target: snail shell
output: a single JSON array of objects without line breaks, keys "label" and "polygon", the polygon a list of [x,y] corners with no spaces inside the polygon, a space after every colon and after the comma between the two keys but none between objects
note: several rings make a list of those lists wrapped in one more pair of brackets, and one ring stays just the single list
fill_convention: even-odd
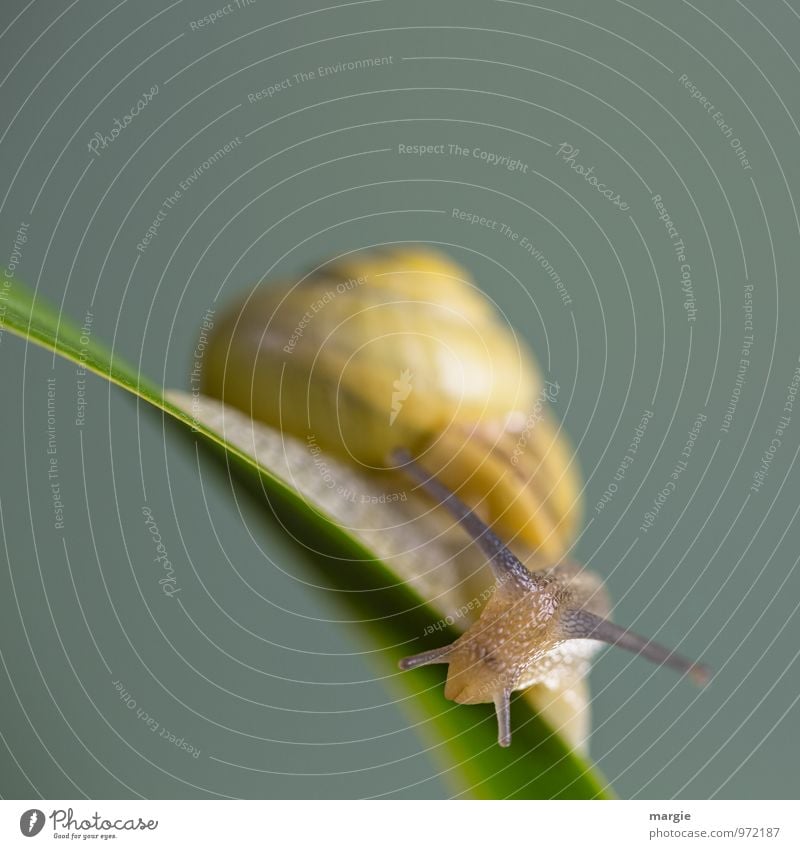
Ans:
[{"label": "snail shell", "polygon": [[[324,266],[297,282],[278,284],[264,282],[222,316],[208,340],[203,391],[282,431],[313,440],[321,448],[373,469],[387,468],[390,451],[401,446],[419,458],[503,535],[554,558],[568,548],[580,517],[579,478],[571,450],[541,400],[544,384],[532,355],[460,266],[432,249],[415,247],[378,250],[355,254]],[[535,427],[527,427],[532,410],[537,410]]]}]

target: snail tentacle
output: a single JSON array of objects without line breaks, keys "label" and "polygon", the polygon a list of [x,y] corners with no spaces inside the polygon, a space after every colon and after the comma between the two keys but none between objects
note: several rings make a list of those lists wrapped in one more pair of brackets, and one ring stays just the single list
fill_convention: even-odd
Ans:
[{"label": "snail tentacle", "polygon": [[500,581],[512,580],[525,589],[533,589],[536,584],[536,578],[505,545],[495,533],[454,494],[413,459],[407,449],[396,449],[390,458],[397,463],[433,497],[455,517],[490,559],[490,563],[496,578]]},{"label": "snail tentacle", "polygon": [[711,677],[711,669],[705,665],[690,660],[672,650],[615,624],[583,609],[571,609],[564,612],[560,624],[561,631],[567,639],[593,639],[628,650],[660,665],[664,665],[687,674],[699,685],[705,685]]},{"label": "snail tentacle", "polygon": [[450,662],[447,657],[451,649],[450,645],[430,650],[406,657],[399,661],[399,668],[404,671],[427,665]]},{"label": "snail tentacle", "polygon": [[494,696],[494,703],[497,716],[498,726],[498,744],[502,747],[510,747],[511,739],[510,706],[510,690],[504,689]]},{"label": "snail tentacle", "polygon": [[[515,444],[517,437],[513,434],[496,435],[496,425],[450,426],[425,448],[426,464],[437,469],[437,477],[451,490],[460,492],[463,501],[480,503],[482,510],[482,518],[494,528],[513,529],[514,537],[547,558],[557,559],[568,545],[565,530],[559,527],[561,517],[548,502],[549,492],[560,487],[548,486],[524,451],[519,451]],[[537,440],[531,438],[531,452]]]}]

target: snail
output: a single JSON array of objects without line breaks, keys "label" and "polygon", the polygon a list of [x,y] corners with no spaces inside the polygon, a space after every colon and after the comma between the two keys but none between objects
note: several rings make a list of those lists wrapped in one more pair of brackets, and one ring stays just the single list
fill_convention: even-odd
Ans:
[{"label": "snail", "polygon": [[371,250],[329,263],[294,283],[261,285],[222,315],[208,337],[202,391],[281,431],[313,442],[322,449],[374,473],[407,474],[472,537],[488,559],[495,582],[477,620],[451,645],[426,650],[401,661],[403,671],[434,663],[449,664],[444,696],[460,703],[495,703],[500,746],[510,745],[510,693],[540,685],[556,693],[583,704],[588,660],[601,643],[612,643],[687,674],[699,684],[709,679],[709,669],[609,622],[610,605],[600,578],[566,558],[580,521],[580,478],[570,446],[548,410],[558,392],[557,382],[543,380],[532,355],[460,266],[431,248],[415,247]]},{"label": "snail", "polygon": [[498,743],[504,747],[510,746],[510,697],[512,692],[525,689],[554,676],[561,678],[570,675],[572,662],[583,658],[586,647],[571,650],[572,641],[596,641],[616,645],[687,674],[698,684],[705,684],[711,675],[709,669],[609,621],[607,600],[589,573],[576,572],[568,563],[546,571],[531,572],[465,504],[414,461],[407,451],[398,449],[393,456],[421,486],[453,515],[477,543],[489,559],[495,578],[495,589],[477,621],[452,644],[410,656],[400,661],[400,669],[407,670],[426,665],[444,663],[449,665],[445,696],[461,704],[494,702],[498,723]]}]

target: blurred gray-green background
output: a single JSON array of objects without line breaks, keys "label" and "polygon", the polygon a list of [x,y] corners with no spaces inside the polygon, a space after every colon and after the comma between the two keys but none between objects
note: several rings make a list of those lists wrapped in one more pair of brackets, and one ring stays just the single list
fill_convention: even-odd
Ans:
[{"label": "blurred gray-green background", "polygon": [[[800,298],[800,10],[796,1],[738,2],[412,0],[196,2],[78,0],[62,4],[5,0],[0,18],[2,126],[1,262],[159,383],[186,388],[202,316],[265,275],[291,275],[327,257],[369,245],[423,241],[441,246],[466,265],[539,355],[545,373],[563,386],[556,405],[586,476],[586,523],[576,554],[608,578],[617,620],[710,662],[717,675],[703,692],[620,652],[604,651],[593,670],[593,758],[622,798],[797,797],[798,779],[800,404],[797,400]],[[407,713],[392,670],[332,592],[322,588],[304,550],[231,488],[219,468],[127,396],[5,332],[1,336],[0,791],[4,797],[364,797],[445,797],[454,792],[422,717]],[[151,509],[182,589],[181,607],[161,592],[142,505]],[[652,412],[632,464],[619,472],[641,419]],[[460,220],[454,209],[497,222],[494,228]],[[152,733],[148,716],[175,735],[177,744]],[[425,156],[402,151],[416,145],[443,145]],[[491,162],[489,154],[520,162],[513,170]]]}]

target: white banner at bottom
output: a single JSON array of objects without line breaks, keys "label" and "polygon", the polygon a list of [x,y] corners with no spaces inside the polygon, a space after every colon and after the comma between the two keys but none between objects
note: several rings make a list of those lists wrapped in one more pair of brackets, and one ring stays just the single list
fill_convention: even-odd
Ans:
[{"label": "white banner at bottom", "polygon": [[795,801],[417,801],[112,801],[0,801],[0,843],[2,847],[94,842],[129,847],[162,847],[223,845],[227,848],[276,846],[316,846],[331,849],[375,846],[381,849],[409,849],[418,845],[466,848],[521,843],[526,846],[573,847],[627,849],[647,846],[680,847],[800,847],[800,804]]}]

